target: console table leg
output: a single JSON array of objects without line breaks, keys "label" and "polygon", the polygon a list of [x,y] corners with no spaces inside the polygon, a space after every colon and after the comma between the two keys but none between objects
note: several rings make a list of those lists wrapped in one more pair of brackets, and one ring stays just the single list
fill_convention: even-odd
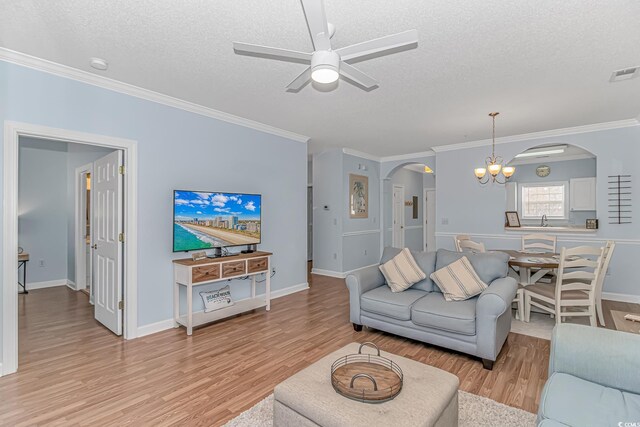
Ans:
[{"label": "console table leg", "polygon": [[193,315],[193,310],[192,285],[188,283],[187,288],[187,335],[192,335]]},{"label": "console table leg", "polygon": [[270,299],[271,277],[271,257],[268,257],[268,268],[266,274],[266,291],[265,295],[266,301],[266,310],[270,312]]},{"label": "console table leg", "polygon": [[179,326],[178,322],[179,314],[180,301],[179,296],[179,289],[180,285],[177,282],[174,276],[174,298],[173,302],[174,306],[174,327],[178,327]]},{"label": "console table leg", "polygon": [[252,275],[251,278],[251,298],[255,298],[256,296],[256,275]]}]

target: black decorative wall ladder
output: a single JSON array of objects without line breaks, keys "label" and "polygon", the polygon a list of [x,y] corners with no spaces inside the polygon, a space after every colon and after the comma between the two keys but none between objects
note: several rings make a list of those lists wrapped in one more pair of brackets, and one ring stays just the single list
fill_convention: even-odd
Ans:
[{"label": "black decorative wall ladder", "polygon": [[608,177],[608,216],[610,224],[631,224],[632,213],[631,209],[632,207],[631,196],[632,192],[631,181],[631,175],[614,175]]}]

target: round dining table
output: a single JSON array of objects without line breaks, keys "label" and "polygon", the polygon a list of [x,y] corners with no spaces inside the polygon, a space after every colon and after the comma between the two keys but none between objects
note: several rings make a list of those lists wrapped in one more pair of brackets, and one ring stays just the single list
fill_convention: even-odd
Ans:
[{"label": "round dining table", "polygon": [[[500,249],[495,251],[506,253],[510,256],[509,267],[518,267],[518,272],[520,279],[520,283],[524,286],[535,283],[541,278],[551,271],[559,267],[559,254],[548,252],[526,252],[517,250]],[[535,270],[535,274],[531,274],[532,270]]]}]

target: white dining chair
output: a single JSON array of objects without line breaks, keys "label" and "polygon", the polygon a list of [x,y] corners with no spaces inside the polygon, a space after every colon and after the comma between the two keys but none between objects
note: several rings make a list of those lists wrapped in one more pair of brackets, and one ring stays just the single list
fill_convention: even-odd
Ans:
[{"label": "white dining chair", "polygon": [[[534,306],[555,316],[556,324],[561,323],[564,317],[571,317],[588,316],[591,326],[597,326],[595,300],[597,281],[602,264],[604,249],[587,246],[582,246],[570,249],[562,248],[560,256],[560,261],[555,284],[537,283],[524,288],[525,300],[525,310],[524,317],[527,323],[530,319],[531,306]],[[572,311],[567,311],[570,307]]]},{"label": "white dining chair", "polygon": [[458,252],[462,252],[461,248],[460,247],[460,242],[464,240],[470,240],[470,236],[466,234],[460,234],[455,236],[454,235],[454,240],[455,250]]},{"label": "white dining chair", "polygon": [[476,242],[471,240],[462,240],[458,242],[460,247],[460,252],[467,252],[482,253],[486,252],[486,250],[484,244],[480,242]]},{"label": "white dining chair", "polygon": [[602,306],[602,293],[605,277],[616,245],[614,241],[607,241],[604,249],[601,266],[596,284],[595,297],[596,310],[600,324],[605,327],[605,323],[604,316]]},{"label": "white dining chair", "polygon": [[557,240],[556,236],[541,234],[531,234],[527,235],[523,235],[521,239],[523,252],[543,252],[556,253],[556,248]]},{"label": "white dining chair", "polygon": [[[521,239],[521,246],[522,252],[529,253],[533,252],[548,253],[556,253],[557,238],[556,236],[541,234],[530,234],[528,235],[523,235]],[[535,273],[529,269],[526,273],[527,279],[527,283],[534,283],[540,280],[547,283],[551,283],[553,279],[553,270],[547,269],[534,269]]]}]

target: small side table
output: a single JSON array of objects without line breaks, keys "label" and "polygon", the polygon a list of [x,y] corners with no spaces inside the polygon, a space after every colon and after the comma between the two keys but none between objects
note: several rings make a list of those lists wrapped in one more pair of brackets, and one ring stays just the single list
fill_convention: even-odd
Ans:
[{"label": "small side table", "polygon": [[23,270],[23,279],[22,283],[18,280],[18,285],[22,287],[23,291],[18,293],[23,294],[28,294],[28,291],[26,289],[27,264],[29,260],[29,254],[27,253],[23,253],[18,255],[18,272],[22,266]]}]

